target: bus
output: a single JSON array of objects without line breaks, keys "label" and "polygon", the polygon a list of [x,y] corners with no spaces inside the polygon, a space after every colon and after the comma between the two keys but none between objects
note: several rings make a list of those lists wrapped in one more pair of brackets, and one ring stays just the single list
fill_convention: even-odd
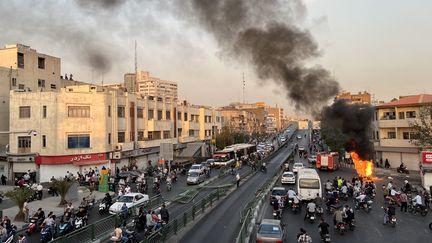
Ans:
[{"label": "bus", "polygon": [[217,151],[213,154],[214,164],[215,167],[218,167],[229,166],[233,164],[237,158],[239,159],[243,156],[248,156],[253,153],[256,152],[256,145],[252,144],[235,144],[225,147],[223,150]]},{"label": "bus", "polygon": [[300,198],[303,201],[307,201],[314,200],[317,196],[322,197],[322,190],[320,177],[315,169],[307,168],[303,168],[298,171],[297,178],[297,194]]},{"label": "bus", "polygon": [[316,160],[316,168],[320,170],[330,170],[328,171],[336,170],[340,168],[339,156],[338,153],[334,152],[330,152],[332,153],[318,153]]}]

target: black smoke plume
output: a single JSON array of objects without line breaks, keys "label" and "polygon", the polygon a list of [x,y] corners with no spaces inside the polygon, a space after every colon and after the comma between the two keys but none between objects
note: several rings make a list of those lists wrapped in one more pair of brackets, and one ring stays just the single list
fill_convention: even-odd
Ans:
[{"label": "black smoke plume", "polygon": [[319,66],[307,67],[304,62],[321,55],[317,44],[309,32],[294,25],[295,20],[303,15],[304,7],[300,1],[286,1],[274,0],[270,1],[260,0],[192,0],[190,7],[193,13],[210,33],[214,35],[223,53],[237,60],[252,64],[257,76],[264,81],[271,80],[284,87],[287,93],[287,97],[294,102],[296,108],[317,115],[328,101],[339,92],[339,84],[328,71]]},{"label": "black smoke plume", "polygon": [[343,100],[338,100],[330,106],[324,108],[322,114],[321,128],[324,138],[330,147],[335,146],[331,149],[340,149],[338,148],[333,148],[343,146],[347,152],[355,151],[364,160],[370,160],[373,156],[373,147],[370,141],[371,127],[374,111],[370,105],[362,104],[347,104],[347,102]]}]

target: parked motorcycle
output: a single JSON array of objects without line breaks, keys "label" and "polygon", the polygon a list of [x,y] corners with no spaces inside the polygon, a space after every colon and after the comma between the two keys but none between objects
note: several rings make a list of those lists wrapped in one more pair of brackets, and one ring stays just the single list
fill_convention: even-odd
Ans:
[{"label": "parked motorcycle", "polygon": [[420,206],[418,205],[414,206],[411,202],[408,206],[408,212],[415,214],[419,213],[420,215],[425,216],[428,214],[428,209],[424,206]]},{"label": "parked motorcycle", "polygon": [[52,240],[53,236],[53,233],[51,228],[52,227],[46,226],[41,230],[40,235],[40,242],[45,243],[46,243]]},{"label": "parked motorcycle", "polygon": [[79,229],[85,226],[86,223],[84,217],[76,217],[75,220],[75,229]]},{"label": "parked motorcycle", "polygon": [[60,237],[65,235],[71,232],[73,229],[72,225],[68,222],[61,222],[58,227],[57,232],[57,236]]}]

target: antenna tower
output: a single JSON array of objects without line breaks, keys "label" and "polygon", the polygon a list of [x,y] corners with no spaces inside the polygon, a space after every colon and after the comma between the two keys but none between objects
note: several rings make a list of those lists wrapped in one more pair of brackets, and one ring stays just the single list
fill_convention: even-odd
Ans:
[{"label": "antenna tower", "polygon": [[243,104],[245,104],[245,80],[244,71],[242,75],[243,76],[242,83],[242,90],[243,100]]},{"label": "antenna tower", "polygon": [[135,57],[134,61],[135,67],[135,84],[133,86],[133,90],[130,91],[135,92],[137,91],[136,89],[138,81],[138,68],[137,51],[137,42],[135,39]]}]

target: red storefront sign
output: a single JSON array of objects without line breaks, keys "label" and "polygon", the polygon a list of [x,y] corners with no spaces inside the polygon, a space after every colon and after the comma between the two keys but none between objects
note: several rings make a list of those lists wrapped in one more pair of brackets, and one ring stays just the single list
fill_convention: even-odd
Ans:
[{"label": "red storefront sign", "polygon": [[73,164],[77,165],[92,164],[96,164],[106,162],[106,160],[108,160],[106,153],[96,153],[92,154],[71,155],[59,156],[38,156],[35,160],[36,164],[52,165],[59,164]]},{"label": "red storefront sign", "polygon": [[422,151],[422,165],[432,165],[432,151]]}]

